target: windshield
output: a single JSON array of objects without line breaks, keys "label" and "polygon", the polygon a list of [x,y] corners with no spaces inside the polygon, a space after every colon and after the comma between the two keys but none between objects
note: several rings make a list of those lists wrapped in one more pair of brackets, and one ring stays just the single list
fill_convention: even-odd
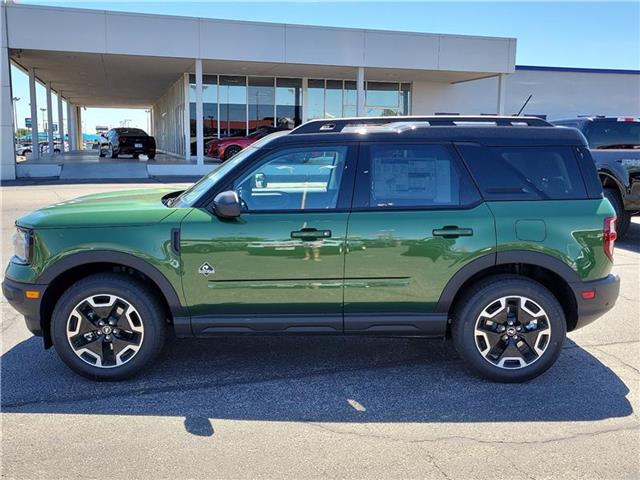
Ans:
[{"label": "windshield", "polygon": [[184,207],[190,207],[203,195],[209,190],[232,169],[265,145],[275,138],[288,134],[290,131],[282,131],[270,134],[242,150],[237,154],[201,179],[181,194],[171,203],[171,207],[177,208]]},{"label": "windshield", "polygon": [[617,148],[633,148],[640,145],[640,122],[634,121],[593,121],[587,130],[586,135],[590,148],[596,149]]}]

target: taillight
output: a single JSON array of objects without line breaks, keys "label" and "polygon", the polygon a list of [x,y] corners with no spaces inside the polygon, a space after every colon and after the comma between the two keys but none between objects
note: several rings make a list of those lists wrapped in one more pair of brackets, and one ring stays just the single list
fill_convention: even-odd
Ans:
[{"label": "taillight", "polygon": [[613,262],[614,244],[617,238],[616,225],[616,216],[612,217],[606,217],[604,221],[604,226],[603,230],[604,236],[603,245],[604,251],[608,258]]}]

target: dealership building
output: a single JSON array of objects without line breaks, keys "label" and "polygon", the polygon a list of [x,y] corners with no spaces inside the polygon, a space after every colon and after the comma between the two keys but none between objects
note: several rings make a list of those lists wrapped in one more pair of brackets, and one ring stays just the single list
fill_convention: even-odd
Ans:
[{"label": "dealership building", "polygon": [[[361,116],[457,114],[516,114],[530,96],[523,113],[552,119],[583,114],[640,116],[640,71],[586,69],[515,65],[517,39],[384,31],[236,21],[10,4],[1,4],[2,58],[1,179],[21,177],[62,177],[68,175],[130,176],[198,175],[210,171],[218,162],[207,157],[206,143],[213,138],[247,135],[264,126],[291,128],[310,119]],[[162,155],[151,161],[124,159],[86,162],[87,155],[98,156],[96,151],[82,152],[82,112],[85,107],[145,108],[151,112],[150,130]],[[47,125],[60,124],[60,133],[70,139],[57,156],[35,152],[25,160],[16,160],[14,141],[14,120],[10,68],[13,64],[29,75],[32,118],[37,118],[36,82],[47,89]],[[32,123],[32,138],[38,139],[38,121]],[[52,118],[52,102],[57,102],[58,118]],[[48,142],[54,142],[50,128]]]}]

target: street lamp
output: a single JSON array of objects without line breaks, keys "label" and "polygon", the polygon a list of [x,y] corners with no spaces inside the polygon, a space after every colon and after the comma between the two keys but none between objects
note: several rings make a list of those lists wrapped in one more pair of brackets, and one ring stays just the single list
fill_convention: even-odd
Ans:
[{"label": "street lamp", "polygon": [[46,129],[45,128],[45,113],[47,110],[46,108],[42,107],[40,107],[40,111],[42,112],[42,132],[44,133]]},{"label": "street lamp", "polygon": [[17,103],[20,99],[20,97],[12,97],[13,106],[14,122],[14,132],[17,138],[17,131],[18,127],[17,120]]}]

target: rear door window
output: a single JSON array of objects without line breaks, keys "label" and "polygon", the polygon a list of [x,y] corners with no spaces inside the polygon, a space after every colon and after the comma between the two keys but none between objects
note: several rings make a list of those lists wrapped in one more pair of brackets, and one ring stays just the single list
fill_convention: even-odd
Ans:
[{"label": "rear door window", "polygon": [[582,199],[587,198],[584,182],[577,164],[577,160],[571,147],[558,146],[520,147],[485,147],[478,145],[457,145],[478,184],[486,200],[539,200]]},{"label": "rear door window", "polygon": [[450,145],[428,144],[362,144],[354,203],[354,208],[393,209],[452,208],[469,206],[480,201],[480,196],[471,179]]}]

